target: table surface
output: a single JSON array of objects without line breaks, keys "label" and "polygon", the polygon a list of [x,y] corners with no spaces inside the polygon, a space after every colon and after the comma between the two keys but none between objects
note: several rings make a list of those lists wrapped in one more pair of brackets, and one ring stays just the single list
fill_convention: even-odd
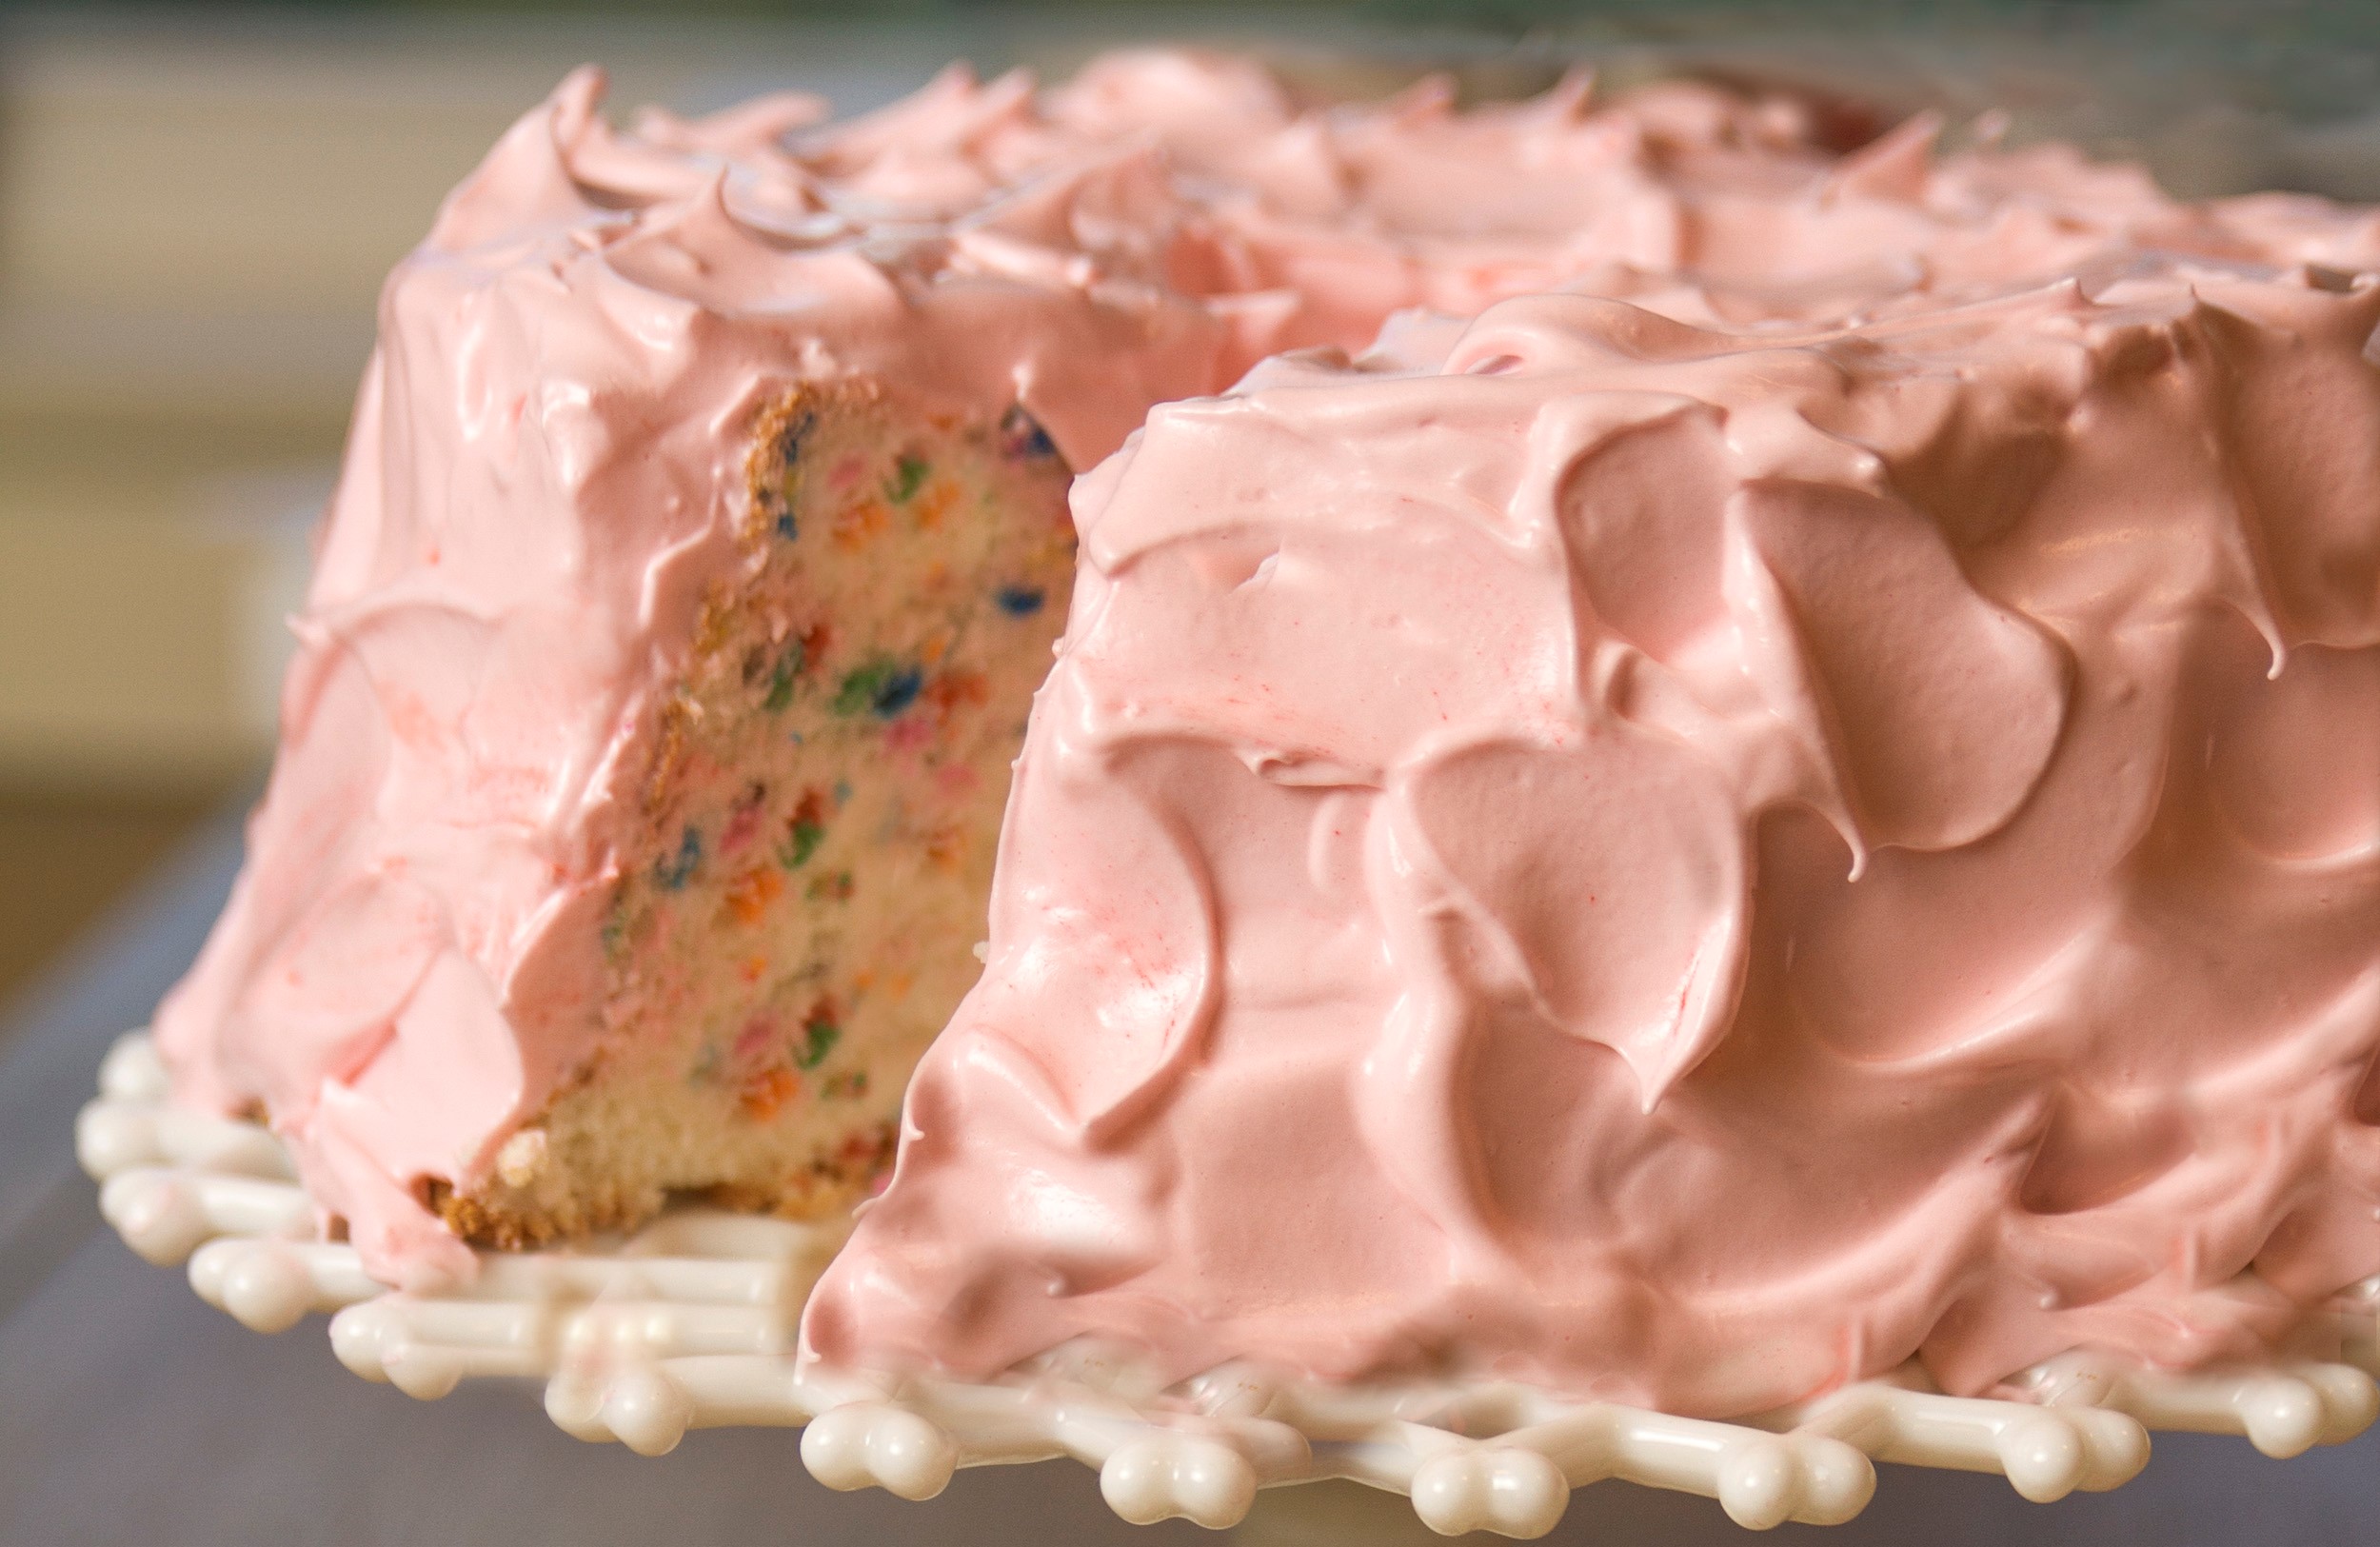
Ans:
[{"label": "table surface", "polygon": [[[254,1335],[196,1299],[180,1273],[138,1260],[104,1226],[71,1155],[71,1121],[113,1036],[139,1022],[193,954],[237,866],[239,823],[228,812],[15,1007],[0,1048],[0,1547],[265,1543],[439,1544],[526,1542],[706,1544],[1127,1544],[1151,1547],[1215,1539],[1181,1522],[1134,1529],[1106,1513],[1090,1472],[1070,1462],[966,1472],[929,1504],[823,1489],[801,1467],[792,1430],[701,1431],[659,1460],[569,1438],[544,1418],[534,1387],[487,1383],[427,1404],[356,1378],[335,1361],[319,1318],[276,1338]],[[2032,1506],[1994,1478],[1885,1467],[1875,1503],[1856,1522],[1828,1531],[1788,1525],[1775,1539],[1864,1547],[2153,1543],[2158,1547],[2256,1547],[2371,1541],[2380,1531],[2380,1429],[2349,1445],[2274,1463],[2234,1439],[2164,1435],[2143,1478],[2115,1493]],[[1578,1493],[1554,1543],[1732,1544],[1743,1537],[1710,1501],[1609,1482]]]}]

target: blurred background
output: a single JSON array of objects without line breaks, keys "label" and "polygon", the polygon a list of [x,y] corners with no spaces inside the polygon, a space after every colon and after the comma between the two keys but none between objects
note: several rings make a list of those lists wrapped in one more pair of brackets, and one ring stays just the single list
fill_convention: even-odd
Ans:
[{"label": "blurred background", "polygon": [[616,111],[648,100],[693,111],[779,86],[819,89],[854,111],[913,89],[949,58],[1061,72],[1101,43],[1167,36],[1260,47],[1319,90],[1375,91],[1443,66],[1478,97],[1526,92],[1582,56],[1617,81],[1678,70],[1787,82],[1835,99],[1854,133],[1931,103],[1963,113],[2006,108],[2018,139],[2055,133],[2146,161],[2176,190],[2197,194],[2271,186],[2380,199],[2380,4],[2164,3],[1704,4],[1524,0],[1021,7],[959,0],[792,5],[326,4],[0,9],[0,1025],[7,997],[207,813],[250,795],[269,750],[287,613],[304,584],[307,530],[329,485],[381,277],[426,227],[437,201],[506,126],[583,58],[610,67]]}]

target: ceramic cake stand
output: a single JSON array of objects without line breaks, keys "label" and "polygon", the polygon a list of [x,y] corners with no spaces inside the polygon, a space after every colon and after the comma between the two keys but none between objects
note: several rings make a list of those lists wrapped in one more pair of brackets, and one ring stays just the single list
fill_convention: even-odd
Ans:
[{"label": "ceramic cake stand", "polygon": [[803,1461],[827,1486],[932,1497],[960,1467],[1072,1457],[1095,1468],[1115,1513],[1135,1523],[1180,1516],[1214,1529],[1240,1523],[1262,1488],[1339,1478],[1408,1497],[1420,1521],[1447,1536],[1478,1529],[1529,1538],[1553,1529],[1575,1489],[1611,1477],[1711,1497],[1742,1526],[1842,1522],[1874,1494],[1875,1460],[2002,1474],[2031,1500],[2120,1486],[2147,1462],[2150,1428],[2240,1434],[2275,1458],[2355,1437],[2380,1413],[2380,1279],[2342,1300],[2349,1363],[2302,1363],[2173,1376],[2069,1354],[2020,1377],[2021,1401],[1942,1396],[1914,1365],[1799,1406],[1728,1422],[1689,1419],[1505,1384],[1405,1383],[1354,1388],[1280,1379],[1252,1367],[1226,1367],[1165,1390],[1099,1348],[1072,1344],[988,1384],[830,1371],[798,1363],[792,1353],[799,1306],[840,1239],[838,1230],[698,1209],[674,1210],[642,1232],[563,1252],[485,1255],[476,1283],[443,1296],[398,1293],[366,1276],[352,1247],[322,1239],[283,1146],[261,1126],[194,1115],[165,1104],[165,1074],[143,1035],[119,1041],[76,1128],[82,1164],[102,1182],[101,1210],[135,1252],[161,1265],[186,1260],[196,1292],[255,1330],[278,1332],[321,1310],[338,1358],[355,1373],[427,1399],[471,1377],[542,1378],[548,1416],[568,1433],[658,1456],[700,1425],[800,1425]]}]

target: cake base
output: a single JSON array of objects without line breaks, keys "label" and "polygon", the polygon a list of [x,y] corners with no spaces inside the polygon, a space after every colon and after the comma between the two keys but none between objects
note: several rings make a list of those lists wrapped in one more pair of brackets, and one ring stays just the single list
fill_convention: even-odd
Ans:
[{"label": "cake base", "polygon": [[638,1232],[548,1253],[483,1253],[477,1280],[448,1294],[398,1293],[367,1277],[350,1246],[322,1239],[282,1145],[264,1128],[171,1108],[163,1071],[143,1035],[122,1039],[101,1069],[101,1093],[77,1121],[78,1150],[109,1220],[138,1254],[161,1265],[186,1260],[196,1292],[258,1331],[279,1331],[326,1311],[336,1354],[354,1372],[428,1399],[482,1376],[544,1378],[547,1415],[570,1434],[662,1455],[694,1426],[803,1426],[802,1459],[829,1487],[880,1486],[913,1499],[939,1494],[957,1467],[1073,1457],[1098,1469],[1108,1504],[1135,1523],[1181,1517],[1214,1529],[1246,1524],[1248,1541],[1330,1540],[1330,1517],[1348,1514],[1366,1541],[1378,1540],[1377,1509],[1251,1511],[1259,1489],[1339,1478],[1409,1497],[1419,1521],[1446,1536],[1480,1529],[1520,1538],[1545,1535],[1563,1516],[1574,1489],[1612,1478],[1712,1497],[1742,1526],[1842,1522],[1860,1513],[1875,1488],[1874,1461],[1999,1473],[2035,1501],[2122,1485],[2148,1461],[2150,1429],[2240,1434],[2275,1458],[2354,1438],[2380,1413],[2380,1279],[2341,1301],[2350,1360],[2162,1374],[2077,1354],[2046,1362],[2014,1382],[2028,1400],[1953,1398],[1933,1390],[1916,1365],[1794,1408],[1720,1423],[1570,1398],[1505,1383],[1411,1382],[1345,1388],[1230,1366],[1163,1390],[1105,1350],[1072,1344],[987,1384],[803,1367],[792,1356],[802,1299],[841,1240],[841,1227],[681,1206]]}]

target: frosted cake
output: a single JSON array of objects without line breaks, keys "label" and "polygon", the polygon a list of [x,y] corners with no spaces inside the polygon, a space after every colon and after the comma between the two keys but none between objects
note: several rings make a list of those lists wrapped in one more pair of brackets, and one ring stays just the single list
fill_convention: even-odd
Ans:
[{"label": "frosted cake", "polygon": [[1432,86],[1381,105],[1305,106],[1244,62],[1161,52],[1105,59],[1059,90],[953,74],[885,112],[839,126],[803,97],[613,129],[584,73],[507,135],[391,280],[285,698],[284,744],[232,903],[156,1029],[183,1101],[265,1116],[289,1142],[317,1204],[390,1282],[467,1277],[472,1253],[635,1224],[679,1194],[799,1216],[841,1209],[896,1172],[809,1313],[815,1353],[982,1373],[1072,1336],[1124,1338],[1175,1374],[1245,1356],[1347,1378],[1423,1365],[1494,1371],[1693,1412],[1741,1411],[1921,1357],[1956,1390],[2076,1343],[2177,1363],[2318,1339],[2322,1299],[2380,1266],[2373,1147],[2376,547],[2369,214],[2283,196],[2188,206],[2060,146],[1935,155],[1927,120],[1837,156],[1794,105],[1676,84],[1598,105],[1579,79],[1535,102],[1464,111]]}]

